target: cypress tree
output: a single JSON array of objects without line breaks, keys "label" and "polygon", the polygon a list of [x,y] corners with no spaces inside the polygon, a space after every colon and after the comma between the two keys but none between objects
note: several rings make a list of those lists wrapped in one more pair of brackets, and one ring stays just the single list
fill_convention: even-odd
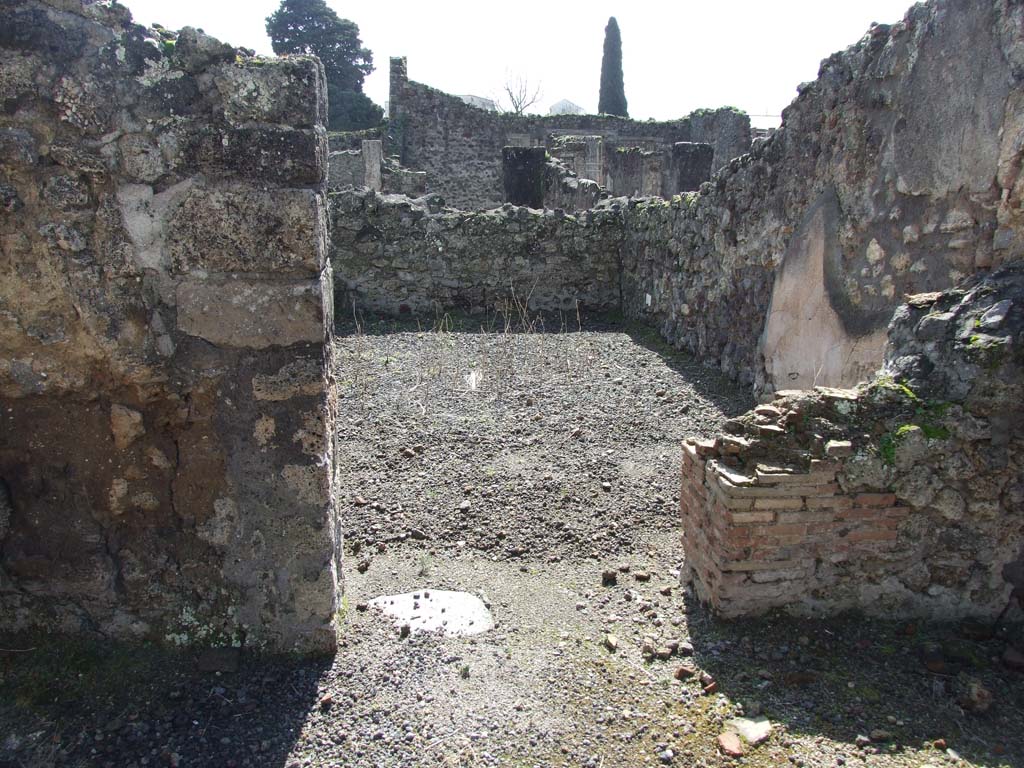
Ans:
[{"label": "cypress tree", "polygon": [[628,117],[627,102],[624,90],[622,63],[621,35],[615,18],[611,16],[605,29],[605,34],[601,73],[598,111],[601,113]]}]

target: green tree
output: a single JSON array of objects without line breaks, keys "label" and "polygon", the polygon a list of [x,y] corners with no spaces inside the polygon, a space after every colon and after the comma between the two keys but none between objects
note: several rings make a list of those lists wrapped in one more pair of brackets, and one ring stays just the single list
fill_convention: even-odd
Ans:
[{"label": "green tree", "polygon": [[383,120],[383,111],[362,92],[364,78],[373,71],[372,52],[362,45],[358,27],[354,22],[341,18],[322,0],[282,0],[279,8],[266,19],[266,31],[271,40],[274,54],[313,54],[319,57],[324,65],[328,87],[328,127],[332,130],[356,130],[377,126]]},{"label": "green tree", "polygon": [[624,85],[622,65],[622,52],[620,31],[616,19],[611,16],[605,29],[605,34],[601,73],[598,111],[601,113],[628,117],[627,102],[624,90]]}]

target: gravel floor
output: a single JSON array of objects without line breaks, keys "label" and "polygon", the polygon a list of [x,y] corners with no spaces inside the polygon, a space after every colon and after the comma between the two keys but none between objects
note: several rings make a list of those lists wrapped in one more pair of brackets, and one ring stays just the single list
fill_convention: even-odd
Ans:
[{"label": "gravel floor", "polygon": [[620,330],[540,333],[418,332],[378,326],[345,335],[336,347],[341,411],[339,430],[339,475],[347,540],[355,546],[424,539],[429,550],[466,549],[501,560],[516,557],[553,561],[637,551],[651,532],[677,529],[677,474],[682,437],[711,434],[726,417],[749,409],[750,399],[716,372]]},{"label": "gravel floor", "polygon": [[[583,332],[483,333],[468,321],[440,332],[393,324],[344,329],[335,350],[341,405],[339,473],[346,537],[346,596],[339,654],[328,660],[245,657],[238,672],[201,673],[193,655],[44,638],[6,638],[0,652],[0,765],[195,766],[568,766],[719,765],[1024,766],[1024,684],[1000,662],[1010,630],[982,639],[961,627],[843,619],[815,622],[780,618],[724,623],[709,617],[677,584],[681,554],[675,496],[680,438],[712,432],[721,420],[750,406],[748,398],[712,372],[661,347],[647,335],[593,322]],[[460,589],[482,597],[495,615],[496,629],[471,638],[402,634],[365,603],[378,595],[425,589]],[[768,717],[774,728],[766,741],[736,760],[722,754],[718,741],[725,720],[740,714]],[[972,679],[993,697],[984,713],[964,711],[962,692]]]}]

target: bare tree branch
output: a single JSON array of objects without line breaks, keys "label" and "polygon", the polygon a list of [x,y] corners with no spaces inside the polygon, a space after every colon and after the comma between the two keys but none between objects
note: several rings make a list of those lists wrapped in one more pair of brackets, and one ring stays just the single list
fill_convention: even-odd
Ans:
[{"label": "bare tree branch", "polygon": [[[524,114],[528,108],[539,101],[541,94],[541,84],[531,85],[528,79],[522,76],[515,76],[508,79],[504,86],[504,95],[499,101],[502,111],[520,115]],[[504,106],[507,100],[508,107]]]}]

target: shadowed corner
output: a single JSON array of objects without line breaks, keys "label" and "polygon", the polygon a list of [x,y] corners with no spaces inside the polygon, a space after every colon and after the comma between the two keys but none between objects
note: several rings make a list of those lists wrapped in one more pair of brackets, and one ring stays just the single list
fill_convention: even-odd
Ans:
[{"label": "shadowed corner", "polygon": [[285,768],[310,714],[332,706],[322,700],[333,656],[254,654],[231,648],[171,651],[165,647],[124,643],[94,637],[28,633],[0,638],[0,718],[5,724],[5,735],[0,744],[0,765],[40,767],[57,765],[94,766],[152,765],[187,766],[212,764]]},{"label": "shadowed corner", "polygon": [[1019,683],[1021,666],[1014,669],[1002,658],[1008,643],[1020,642],[1022,625],[1019,618],[1011,623],[969,621],[948,623],[911,620],[887,621],[851,612],[826,618],[797,618],[777,611],[762,617],[722,620],[687,590],[686,601],[687,624],[693,648],[693,679],[700,681],[686,692],[690,700],[707,699],[708,729],[721,733],[738,732],[737,728],[714,714],[769,720],[772,734],[763,744],[752,744],[740,734],[741,748],[754,763],[776,764],[831,765],[871,759],[872,755],[927,761],[930,753],[936,764],[959,759],[980,766],[1004,766],[1019,745],[1014,735],[1024,722],[1024,699]]}]

